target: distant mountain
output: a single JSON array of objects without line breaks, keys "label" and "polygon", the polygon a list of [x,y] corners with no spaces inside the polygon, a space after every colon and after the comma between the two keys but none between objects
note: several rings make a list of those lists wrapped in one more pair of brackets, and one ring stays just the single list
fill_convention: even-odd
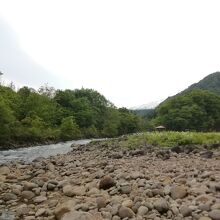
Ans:
[{"label": "distant mountain", "polygon": [[187,89],[180,93],[183,93],[191,91],[195,89],[200,89],[209,91],[214,93],[220,95],[220,72],[216,72],[207,76],[201,80],[197,83],[193,84],[187,88]]},{"label": "distant mountain", "polygon": [[135,114],[139,116],[144,117],[152,118],[154,114],[155,111],[153,110],[161,103],[161,99],[160,101],[150,102],[147,104],[142,105],[130,108],[131,111],[135,113]]},{"label": "distant mountain", "polygon": [[138,106],[136,106],[129,109],[131,110],[139,110],[154,109],[155,108],[160,104],[161,100],[159,101],[149,102],[149,103]]},{"label": "distant mountain", "polygon": [[131,110],[132,112],[139,116],[143,117],[152,118],[154,116],[155,110],[156,109],[137,109],[135,110]]}]

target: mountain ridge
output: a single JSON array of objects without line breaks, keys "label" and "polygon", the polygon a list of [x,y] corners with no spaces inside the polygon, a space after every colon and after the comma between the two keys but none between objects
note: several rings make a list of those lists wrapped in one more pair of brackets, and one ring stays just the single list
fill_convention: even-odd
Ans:
[{"label": "mountain ridge", "polygon": [[202,79],[198,82],[191,85],[186,89],[181,92],[181,93],[190,91],[194,89],[200,89],[209,91],[214,93],[220,95],[220,72],[218,71],[213,73],[212,73],[208,75]]}]

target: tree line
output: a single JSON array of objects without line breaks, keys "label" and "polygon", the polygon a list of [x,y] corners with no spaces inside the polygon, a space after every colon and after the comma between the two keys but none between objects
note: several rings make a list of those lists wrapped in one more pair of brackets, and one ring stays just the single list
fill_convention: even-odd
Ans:
[{"label": "tree line", "polygon": [[167,130],[180,131],[220,131],[220,96],[209,91],[197,89],[183,93],[167,99],[159,105],[156,109],[148,111],[145,116],[143,112],[131,111],[125,108],[117,108],[101,94],[92,89],[58,90],[48,86],[42,86],[37,91],[31,88],[24,87],[16,91],[12,83],[10,86],[0,86],[0,147],[15,146],[19,146],[29,144],[36,144],[40,143],[62,141],[85,138],[114,137],[126,134],[142,131],[152,131],[156,125],[164,125]]},{"label": "tree line", "polygon": [[117,108],[101,94],[96,91],[91,89],[57,90],[48,86],[43,86],[37,91],[31,88],[25,87],[22,88],[17,91],[11,86],[0,86],[0,146],[22,145],[28,143],[43,143],[47,141],[63,141],[75,139],[85,138],[114,137],[125,134],[137,132],[144,129],[145,123],[142,118],[125,108]]},{"label": "tree line", "polygon": [[162,103],[155,109],[153,119],[150,121],[155,125],[164,125],[168,130],[179,131],[220,131],[220,95],[204,90],[198,89],[194,89],[191,91],[180,94],[168,99]]}]

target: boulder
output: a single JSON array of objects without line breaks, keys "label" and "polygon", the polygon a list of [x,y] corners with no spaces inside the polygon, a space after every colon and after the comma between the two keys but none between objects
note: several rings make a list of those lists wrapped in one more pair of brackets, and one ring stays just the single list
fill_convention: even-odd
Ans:
[{"label": "boulder", "polygon": [[141,216],[143,216],[147,214],[148,210],[148,208],[144,206],[140,206],[138,209],[138,210],[137,214]]},{"label": "boulder", "polygon": [[133,201],[129,199],[126,200],[122,202],[122,206],[130,208],[133,206]]},{"label": "boulder", "polygon": [[41,216],[45,214],[46,210],[45,208],[40,208],[40,210],[39,208],[35,214],[36,217]]},{"label": "boulder", "polygon": [[181,199],[187,196],[187,191],[185,187],[183,186],[175,186],[171,188],[171,196],[174,200],[179,199]]},{"label": "boulder", "polygon": [[154,207],[158,212],[163,213],[167,212],[169,210],[169,206],[167,201],[164,199],[158,199],[156,202],[155,200]]},{"label": "boulder", "polygon": [[97,207],[98,209],[106,207],[107,203],[107,201],[105,197],[99,197],[96,199]]},{"label": "boulder", "polygon": [[209,211],[209,217],[213,220],[220,220],[220,210],[216,210],[218,209],[214,210],[213,209],[210,213]]},{"label": "boulder", "polygon": [[182,217],[186,217],[191,216],[192,212],[192,210],[187,206],[184,205],[180,207],[180,213],[184,216]]},{"label": "boulder", "polygon": [[114,186],[115,186],[116,183],[115,183],[114,179],[110,176],[106,176],[104,177],[100,180],[99,187],[100,189],[104,189],[105,190],[110,188]]},{"label": "boulder", "polygon": [[32,199],[35,195],[32,191],[22,191],[21,196],[23,199],[28,199],[28,200]]},{"label": "boulder", "polygon": [[77,203],[73,200],[70,200],[61,204],[58,204],[55,209],[54,213],[57,220],[61,220],[63,216],[67,213],[72,211],[72,209],[73,211],[76,204]]},{"label": "boulder", "polygon": [[41,203],[47,200],[47,197],[43,196],[38,196],[36,197],[32,200],[36,203]]},{"label": "boulder", "polygon": [[121,218],[130,218],[134,217],[135,214],[134,213],[130,208],[122,206],[119,210],[119,213],[118,213]]},{"label": "boulder", "polygon": [[15,194],[11,193],[5,193],[3,196],[3,200],[5,201],[16,200],[17,198],[17,196]]},{"label": "boulder", "polygon": [[72,186],[71,185],[67,185],[63,187],[63,191],[64,195],[69,196],[67,197],[72,197],[74,194],[72,188]]}]

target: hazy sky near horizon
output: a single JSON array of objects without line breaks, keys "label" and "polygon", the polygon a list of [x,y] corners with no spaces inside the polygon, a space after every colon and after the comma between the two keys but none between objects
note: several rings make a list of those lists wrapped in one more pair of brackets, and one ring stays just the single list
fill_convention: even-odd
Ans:
[{"label": "hazy sky near horizon", "polygon": [[137,1],[125,0],[82,0],[78,1],[70,0],[0,0],[0,69],[4,74],[4,80],[11,81],[20,86],[27,85],[36,88],[45,83],[60,89],[92,88],[98,91],[117,106],[131,107],[163,99],[180,91],[211,73],[220,70],[220,31],[219,27],[220,19],[220,0],[186,0],[182,1],[172,0],[157,0],[151,1],[141,0]]}]

